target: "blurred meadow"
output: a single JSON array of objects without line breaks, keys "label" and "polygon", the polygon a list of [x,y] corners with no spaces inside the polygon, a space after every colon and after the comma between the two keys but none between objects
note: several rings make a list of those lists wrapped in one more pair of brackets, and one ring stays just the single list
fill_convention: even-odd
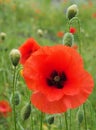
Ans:
[{"label": "blurred meadow", "polygon": [[[96,79],[96,41],[96,0],[82,0],[78,1],[74,0],[61,0],[63,1],[57,0],[0,0],[0,100],[7,100],[10,104],[12,108],[12,94],[13,70],[10,59],[9,54],[12,48],[17,48],[17,50],[19,46],[26,41],[29,37],[33,37],[41,45],[49,45],[62,44],[62,35],[69,31],[68,22],[66,18],[66,11],[69,6],[73,4],[77,4],[79,9],[78,17],[80,21],[80,28],[81,50],[81,54],[84,60],[84,64],[87,71],[91,73],[95,83]],[[23,110],[22,110],[29,102],[31,92],[27,88],[25,82],[22,77],[19,70],[18,73],[17,82],[16,86],[17,98],[17,102],[16,110],[17,130],[39,130],[40,122],[40,111],[31,105],[31,113],[28,119],[24,119]],[[71,125],[70,122],[70,115],[68,110],[68,123],[72,126],[69,130],[96,130],[96,89],[94,84],[94,89],[92,93],[89,97],[85,104],[86,108],[86,115],[87,129],[85,127],[85,121],[81,113],[81,121],[79,124],[78,117],[78,108],[74,109],[71,116]],[[53,115],[45,114],[43,116],[43,130],[66,130],[65,125],[65,121],[64,114],[57,114]],[[12,115],[10,112],[9,116],[4,118],[0,117],[0,130],[14,130]],[[77,30],[74,34],[74,45],[78,46],[79,41],[78,30],[78,26],[76,22],[71,25]],[[4,38],[2,38],[2,33],[4,33]],[[51,119],[51,124],[50,122]],[[31,126],[30,124],[31,121]]]}]

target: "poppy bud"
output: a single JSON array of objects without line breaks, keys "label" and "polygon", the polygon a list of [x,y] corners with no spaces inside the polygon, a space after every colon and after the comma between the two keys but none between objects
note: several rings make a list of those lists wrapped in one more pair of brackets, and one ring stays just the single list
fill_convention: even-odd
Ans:
[{"label": "poppy bud", "polygon": [[[14,97],[14,103],[15,105],[19,105],[21,98],[19,92],[15,92]],[[13,94],[11,97],[11,102],[13,102]]]},{"label": "poppy bud", "polygon": [[28,103],[22,108],[21,113],[21,117],[23,121],[27,120],[30,116],[31,112],[31,105],[32,104]]},{"label": "poppy bud", "polygon": [[71,33],[67,32],[68,33],[65,33],[63,40],[63,44],[67,46],[72,46],[72,45],[74,41],[74,37]]},{"label": "poppy bud", "polygon": [[78,8],[76,4],[72,4],[74,5],[69,6],[66,13],[66,16],[69,20],[76,16],[78,13]]},{"label": "poppy bud", "polygon": [[52,117],[48,117],[47,121],[49,125],[50,123],[50,125],[54,123],[54,116],[50,116]]},{"label": "poppy bud", "polygon": [[2,129],[3,128],[5,130],[9,129],[8,128],[8,124],[7,119],[0,115],[0,126],[2,125],[2,128],[0,127]]},{"label": "poppy bud", "polygon": [[6,33],[2,32],[1,31],[0,36],[1,40],[4,41],[6,36]]},{"label": "poppy bud", "polygon": [[41,38],[43,35],[43,31],[40,29],[39,30],[38,28],[37,33]]},{"label": "poppy bud", "polygon": [[83,110],[79,109],[77,113],[77,119],[80,125],[82,122],[84,117],[84,113]]},{"label": "poppy bud", "polygon": [[10,53],[10,56],[12,64],[16,67],[18,65],[20,58],[21,55],[18,49],[12,49]]}]

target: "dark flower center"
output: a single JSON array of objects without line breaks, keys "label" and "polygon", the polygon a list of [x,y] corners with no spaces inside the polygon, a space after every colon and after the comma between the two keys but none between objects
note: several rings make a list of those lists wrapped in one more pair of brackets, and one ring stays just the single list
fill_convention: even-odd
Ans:
[{"label": "dark flower center", "polygon": [[47,84],[50,86],[54,86],[59,89],[63,88],[64,87],[64,83],[67,79],[65,73],[64,72],[58,73],[58,72],[54,70],[50,75],[49,79],[48,77],[47,80]]}]

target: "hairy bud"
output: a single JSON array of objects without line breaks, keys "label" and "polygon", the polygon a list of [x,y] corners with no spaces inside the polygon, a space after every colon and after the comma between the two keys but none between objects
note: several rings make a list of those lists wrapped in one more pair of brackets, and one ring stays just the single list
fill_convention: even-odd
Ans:
[{"label": "hairy bud", "polygon": [[32,104],[28,103],[22,108],[21,113],[21,117],[23,121],[27,120],[30,116],[31,112],[31,105]]},{"label": "hairy bud", "polygon": [[54,116],[49,116],[47,120],[48,124],[50,125],[54,123]]},{"label": "hairy bud", "polygon": [[40,29],[39,30],[38,28],[37,33],[41,38],[43,35],[43,31]]},{"label": "hairy bud", "polygon": [[66,16],[69,20],[76,16],[78,13],[78,8],[76,4],[72,4],[74,5],[69,6],[66,13]]},{"label": "hairy bud", "polygon": [[72,33],[66,32],[68,33],[65,33],[63,40],[63,44],[67,46],[70,46],[71,47],[74,41],[74,35],[73,37]]},{"label": "hairy bud", "polygon": [[[14,95],[14,97],[13,96],[12,94],[11,98],[11,102],[15,101],[14,102],[15,105],[19,105],[21,98],[19,92],[15,92]],[[14,98],[14,99],[14,100],[12,99]]]},{"label": "hairy bud", "polygon": [[12,49],[10,53],[10,58],[13,65],[16,66],[18,65],[21,55],[18,49]]},{"label": "hairy bud", "polygon": [[1,31],[0,36],[1,40],[4,41],[6,37],[6,33],[2,32]]},{"label": "hairy bud", "polygon": [[79,109],[77,113],[77,119],[80,125],[82,122],[84,117],[84,113],[82,109]]}]

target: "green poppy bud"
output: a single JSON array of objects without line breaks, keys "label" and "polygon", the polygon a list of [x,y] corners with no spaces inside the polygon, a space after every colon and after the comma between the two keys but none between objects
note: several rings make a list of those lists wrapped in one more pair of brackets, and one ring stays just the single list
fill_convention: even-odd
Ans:
[{"label": "green poppy bud", "polygon": [[67,32],[67,34],[66,32],[63,38],[63,44],[67,46],[71,46],[70,47],[72,46],[74,41],[74,37],[72,33]]},{"label": "green poppy bud", "polygon": [[78,8],[76,4],[72,4],[74,5],[69,6],[66,13],[66,16],[69,20],[76,16],[78,13]]},{"label": "green poppy bud", "polygon": [[12,49],[10,53],[10,58],[13,65],[14,66],[16,67],[18,65],[21,55],[19,50],[17,49]]},{"label": "green poppy bud", "polygon": [[23,121],[27,120],[30,116],[31,112],[31,105],[32,104],[28,103],[22,108],[21,113],[21,117]]},{"label": "green poppy bud", "polygon": [[82,122],[84,117],[84,113],[82,109],[79,109],[77,113],[77,119],[80,125]]},{"label": "green poppy bud", "polygon": [[43,30],[39,29],[38,28],[37,33],[41,38],[43,35]]},{"label": "green poppy bud", "polygon": [[11,101],[13,104],[13,100],[15,105],[19,105],[21,98],[20,94],[18,93],[20,92],[15,92],[14,95],[14,101],[13,98],[13,93],[11,97]]},{"label": "green poppy bud", "polygon": [[6,33],[2,32],[1,31],[0,36],[1,40],[4,41],[6,37]]},{"label": "green poppy bud", "polygon": [[54,116],[50,116],[52,117],[48,117],[47,121],[49,125],[50,123],[50,125],[54,123]]}]

